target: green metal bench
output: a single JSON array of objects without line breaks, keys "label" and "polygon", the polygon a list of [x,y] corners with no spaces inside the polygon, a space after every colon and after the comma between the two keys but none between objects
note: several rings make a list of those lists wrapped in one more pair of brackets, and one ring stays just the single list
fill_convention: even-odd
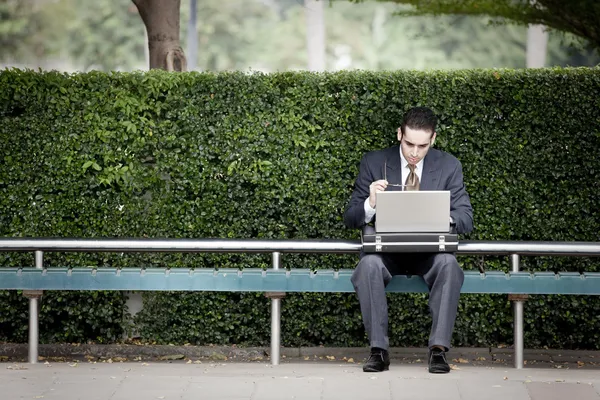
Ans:
[{"label": "green metal bench", "polygon": [[[314,272],[307,270],[268,270],[246,269],[242,271],[236,269],[204,270],[175,269],[167,270],[161,269],[65,268],[40,269],[32,268],[0,268],[0,289],[17,290],[77,290],[160,291],[215,291],[238,292],[354,292],[350,279],[353,270],[321,270]],[[600,273],[593,273],[511,272],[491,271],[484,273],[473,271],[465,271],[465,279],[461,293],[545,294],[600,295]],[[390,293],[410,293],[427,292],[427,288],[423,280],[416,276],[395,276],[386,289]]]},{"label": "green metal bench", "polygon": [[[0,268],[0,290],[23,290],[30,299],[29,362],[36,363],[38,358],[38,301],[43,290],[186,291],[257,291],[271,294],[271,362],[276,366],[279,362],[280,340],[280,292],[354,292],[350,279],[353,270],[323,270],[313,271],[296,269],[290,270],[280,269],[282,253],[358,253],[362,248],[361,242],[355,241],[312,240],[227,240],[215,239],[193,240],[136,240],[30,239],[11,239],[0,239],[0,251],[35,251],[36,268]],[[462,293],[546,294],[600,295],[600,273],[566,273],[538,272],[532,273],[520,271],[520,255],[545,255],[600,256],[600,243],[590,242],[459,242],[457,254],[482,255],[510,255],[512,272],[492,271],[484,272],[466,271]],[[225,269],[215,270],[111,268],[43,268],[43,251],[116,252],[206,252],[229,253],[272,253],[272,268],[267,270],[249,269]],[[388,292],[402,293],[427,292],[427,287],[419,276],[395,276],[386,288]],[[523,301],[514,300],[515,368],[523,368]]]}]

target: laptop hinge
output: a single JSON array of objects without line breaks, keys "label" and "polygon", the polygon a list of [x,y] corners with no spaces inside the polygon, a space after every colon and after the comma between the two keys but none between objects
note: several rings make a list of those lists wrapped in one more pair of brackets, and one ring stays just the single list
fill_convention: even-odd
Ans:
[{"label": "laptop hinge", "polygon": [[439,251],[441,252],[445,251],[446,246],[445,245],[445,236],[441,235],[439,237]]},{"label": "laptop hinge", "polygon": [[376,235],[375,238],[375,244],[376,242],[375,251],[377,252],[381,252],[382,250],[381,240],[381,236],[380,235]]}]

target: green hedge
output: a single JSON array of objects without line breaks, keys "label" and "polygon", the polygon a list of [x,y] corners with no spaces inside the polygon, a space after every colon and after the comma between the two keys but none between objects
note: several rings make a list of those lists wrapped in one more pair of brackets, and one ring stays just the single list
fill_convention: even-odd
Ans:
[{"label": "green hedge", "polygon": [[[299,238],[358,239],[358,232],[344,228],[342,218],[363,152],[392,145],[403,113],[414,105],[430,105],[440,116],[438,147],[457,156],[463,163],[465,179],[475,212],[475,230],[467,239],[598,241],[599,218],[600,69],[488,70],[441,72],[369,72],[248,74],[244,73],[104,73],[68,74],[11,70],[0,71],[0,237]],[[145,296],[146,309],[136,318],[144,338],[162,343],[211,343],[268,344],[268,300],[258,294],[160,293]],[[283,301],[283,345],[366,345],[357,302],[354,294],[292,294]],[[116,341],[120,337],[122,301],[121,293],[48,293],[44,297],[41,316],[43,342]],[[598,297],[534,296],[526,304],[526,347],[600,348]],[[135,254],[46,253],[47,266],[178,267],[268,267],[269,255]],[[511,309],[505,295],[464,295],[461,302],[453,344],[481,346],[512,342]],[[390,338],[394,346],[423,346],[427,341],[429,320],[425,295],[390,295]],[[26,301],[16,292],[0,292],[0,341],[26,341]],[[599,261],[588,258],[523,257],[524,267],[530,270],[573,271],[599,271]],[[357,255],[285,255],[283,265],[294,268],[353,268]],[[33,266],[32,254],[0,253],[0,266]],[[486,269],[509,269],[506,258],[485,257]],[[477,269],[480,257],[459,257],[465,269]]]}]

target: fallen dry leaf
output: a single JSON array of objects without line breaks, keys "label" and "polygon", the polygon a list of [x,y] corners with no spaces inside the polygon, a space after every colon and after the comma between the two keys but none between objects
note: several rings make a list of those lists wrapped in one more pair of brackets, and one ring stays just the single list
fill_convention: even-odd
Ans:
[{"label": "fallen dry leaf", "polygon": [[577,361],[577,365],[580,367],[582,367],[586,364],[585,363],[581,361]]},{"label": "fallen dry leaf", "polygon": [[310,358],[311,357],[305,356],[304,359],[306,361],[308,361]]},{"label": "fallen dry leaf", "polygon": [[461,358],[457,358],[459,359],[453,359],[453,361],[459,363],[464,364],[469,363],[469,361],[465,359]]},{"label": "fallen dry leaf", "polygon": [[484,357],[479,357],[475,360],[478,361],[486,361],[486,358]]},{"label": "fallen dry leaf", "polygon": [[[186,355],[180,354],[170,354],[172,355],[168,355],[160,356],[159,359],[160,360],[164,361],[169,360],[177,360],[184,359]],[[224,355],[216,353],[211,354],[211,358],[216,359],[221,359],[226,358]]]},{"label": "fallen dry leaf", "polygon": [[327,356],[325,357],[329,360],[335,360],[335,357],[333,356]]},{"label": "fallen dry leaf", "polygon": [[451,371],[452,370],[460,370],[460,368],[454,364],[450,364]]},{"label": "fallen dry leaf", "polygon": [[20,365],[16,365],[12,366],[13,365],[9,366],[8,365],[7,369],[12,370],[26,370],[29,368]]},{"label": "fallen dry leaf", "polygon": [[346,361],[349,363],[354,363],[354,359],[352,358],[350,358]]},{"label": "fallen dry leaf", "polygon": [[[210,360],[217,361],[225,361],[227,360],[227,356],[224,355],[224,354],[213,352],[209,357]],[[185,356],[181,355],[182,358]]]},{"label": "fallen dry leaf", "polygon": [[503,377],[504,380],[508,380],[508,377],[506,376]]},{"label": "fallen dry leaf", "polygon": [[187,361],[186,364],[192,364],[192,360],[191,359]]}]

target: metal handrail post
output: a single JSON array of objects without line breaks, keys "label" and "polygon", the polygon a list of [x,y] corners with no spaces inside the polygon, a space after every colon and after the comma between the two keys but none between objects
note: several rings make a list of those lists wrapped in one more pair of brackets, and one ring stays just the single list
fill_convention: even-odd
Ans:
[{"label": "metal handrail post", "polygon": [[[271,365],[279,365],[280,353],[280,342],[281,312],[281,299],[278,295],[271,298]],[[272,266],[274,270],[278,270],[280,268],[281,254],[280,252],[272,252]]]},{"label": "metal handrail post", "polygon": [[[523,369],[524,365],[524,354],[523,356],[524,348],[524,301],[520,300],[513,301],[514,323],[514,345],[515,353],[514,365],[516,369]],[[520,254],[511,254],[511,264],[513,272],[520,272]]]},{"label": "metal handrail post", "polygon": [[[29,364],[38,364],[39,346],[39,304],[41,296],[41,292],[37,293],[31,293],[24,293],[29,299]],[[43,251],[37,250],[39,251],[35,251],[35,266],[38,270],[43,268]]]}]

